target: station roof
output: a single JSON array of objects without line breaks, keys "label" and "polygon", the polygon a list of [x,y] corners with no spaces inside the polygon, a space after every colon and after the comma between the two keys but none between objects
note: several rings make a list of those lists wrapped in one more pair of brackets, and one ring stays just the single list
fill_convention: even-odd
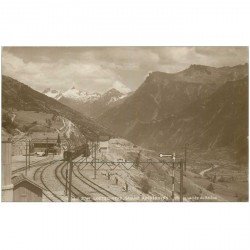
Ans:
[{"label": "station roof", "polygon": [[2,129],[1,135],[3,136],[1,136],[2,142],[10,142],[11,141],[11,137],[12,137],[10,134],[5,131],[5,129]]},{"label": "station roof", "polygon": [[[44,143],[48,142],[49,143],[56,143],[58,138],[58,133],[54,132],[34,132],[30,134],[31,141],[37,143]],[[67,140],[65,139],[60,136],[61,143],[62,142]]]},{"label": "station roof", "polygon": [[32,140],[37,139],[45,139],[46,141],[47,137],[49,139],[53,139],[57,140],[58,136],[58,133],[52,132],[34,132],[30,134],[30,136]]},{"label": "station roof", "polygon": [[37,183],[23,175],[22,173],[21,175],[15,176],[12,178],[12,184],[15,186],[22,182],[26,181],[27,182],[28,182],[34,186],[35,186],[40,189],[43,190],[43,188],[37,184]]}]

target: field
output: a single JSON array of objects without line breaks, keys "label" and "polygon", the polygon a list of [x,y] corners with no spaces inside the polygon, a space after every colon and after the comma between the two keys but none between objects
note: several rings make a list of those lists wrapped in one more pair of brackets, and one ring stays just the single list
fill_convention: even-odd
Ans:
[{"label": "field", "polygon": [[234,152],[224,149],[213,151],[195,152],[189,152],[189,156],[187,166],[187,175],[192,181],[206,189],[210,186],[213,190],[213,192],[221,196],[226,200],[231,201],[248,201],[248,171],[247,173],[248,166],[244,164],[240,165],[231,157]]}]

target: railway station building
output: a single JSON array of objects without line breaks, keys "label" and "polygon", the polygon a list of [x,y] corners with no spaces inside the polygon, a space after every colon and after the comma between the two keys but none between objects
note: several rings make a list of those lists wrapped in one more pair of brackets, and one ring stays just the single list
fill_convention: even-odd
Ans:
[{"label": "railway station building", "polygon": [[21,174],[22,175],[16,176],[15,175],[12,179],[13,189],[13,201],[16,202],[41,202],[43,197],[43,189],[35,182]]},{"label": "railway station building", "polygon": [[50,153],[60,154],[61,152],[61,147],[62,143],[66,143],[61,139],[58,133],[54,132],[34,132],[30,134],[31,140],[30,139],[32,150],[32,152],[46,152],[46,150]]},{"label": "railway station building", "polygon": [[99,151],[101,154],[102,155],[106,153],[108,153],[109,144],[110,136],[106,136],[102,135],[104,136],[99,136]]}]

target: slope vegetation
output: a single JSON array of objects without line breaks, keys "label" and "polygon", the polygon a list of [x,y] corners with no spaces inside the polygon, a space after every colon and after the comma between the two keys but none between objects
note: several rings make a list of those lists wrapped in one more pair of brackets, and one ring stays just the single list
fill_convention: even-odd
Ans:
[{"label": "slope vegetation", "polygon": [[181,72],[173,74],[169,74],[160,72],[154,72],[150,74],[136,92],[119,105],[112,108],[98,118],[102,122],[116,133],[136,143],[153,149],[160,150],[181,148],[187,142],[194,147],[207,149],[211,149],[221,147],[228,147],[235,150],[245,152],[247,135],[248,99],[248,64],[231,67],[216,68],[199,65],[192,65],[187,69]]},{"label": "slope vegetation", "polygon": [[98,134],[108,134],[107,130],[92,120],[88,118],[80,113],[62,104],[56,100],[34,90],[28,86],[18,81],[7,76],[2,76],[2,107],[5,118],[3,120],[3,127],[8,129],[10,125],[10,121],[6,116],[9,111],[13,109],[18,110],[33,111],[59,115],[66,118],[74,123],[87,138],[91,139],[95,139]]}]

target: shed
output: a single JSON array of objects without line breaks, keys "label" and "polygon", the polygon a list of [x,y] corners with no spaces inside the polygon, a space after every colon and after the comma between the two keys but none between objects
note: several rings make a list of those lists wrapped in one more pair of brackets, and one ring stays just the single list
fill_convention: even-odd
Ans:
[{"label": "shed", "polygon": [[108,151],[109,145],[109,141],[100,141],[99,146],[99,152],[102,153],[107,153]]},{"label": "shed", "polygon": [[34,152],[46,151],[47,150],[52,153],[53,152],[59,154],[60,154],[60,147],[63,140],[59,137],[58,133],[52,132],[34,132],[30,134],[31,139],[31,143]]},{"label": "shed", "polygon": [[41,187],[35,182],[31,180],[22,174],[21,175],[13,177],[12,179],[12,183],[14,186],[13,197],[13,201],[16,202],[40,202],[42,201],[43,191],[42,187]]}]

